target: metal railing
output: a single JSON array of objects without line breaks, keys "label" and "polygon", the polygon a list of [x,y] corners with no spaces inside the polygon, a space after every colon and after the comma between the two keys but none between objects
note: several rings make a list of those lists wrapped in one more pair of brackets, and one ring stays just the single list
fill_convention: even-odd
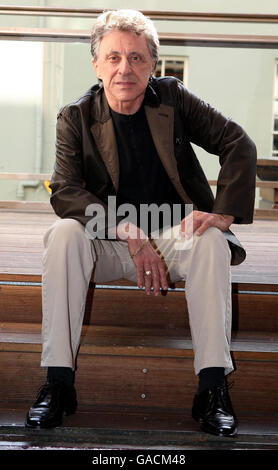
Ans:
[{"label": "metal railing", "polygon": [[[278,48],[278,35],[243,35],[221,34],[164,33],[160,32],[159,35],[161,45],[182,46],[197,46],[259,48],[271,49]],[[255,23],[274,24],[278,23],[278,15],[272,14],[249,14],[227,13],[209,13],[143,10],[141,11],[154,20],[162,20],[167,21],[174,20],[179,21],[212,22]],[[90,38],[90,31],[86,30],[74,30],[38,28],[2,27],[0,30],[0,39],[17,40],[83,42],[89,42]],[[30,16],[51,17],[65,17],[96,18],[104,9],[88,9],[68,8],[0,5],[0,15]]]},{"label": "metal railing", "polygon": [[[235,35],[211,34],[161,33],[160,31],[159,36],[161,46],[187,46],[210,47],[252,48],[269,49],[278,49],[278,36],[252,35]],[[0,40],[21,40],[44,41],[67,42],[89,42],[91,33],[87,30],[61,30],[41,28],[24,28],[2,27],[0,30]]]},{"label": "metal railing", "polygon": [[[278,23],[278,15],[274,14],[253,14],[231,13],[208,13],[198,12],[168,11],[142,10],[142,13],[154,20],[167,20],[194,21],[217,22],[266,23]],[[21,6],[12,5],[14,6],[0,5],[0,14],[12,15],[37,16],[52,16],[94,18],[104,11],[102,9],[67,8],[49,7]]]}]

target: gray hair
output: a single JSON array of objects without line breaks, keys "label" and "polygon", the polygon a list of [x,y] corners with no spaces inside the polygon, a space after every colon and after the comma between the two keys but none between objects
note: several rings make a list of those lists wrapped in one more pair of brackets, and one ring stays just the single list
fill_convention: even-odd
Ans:
[{"label": "gray hair", "polygon": [[92,31],[91,38],[91,53],[94,60],[97,60],[100,43],[104,36],[108,33],[115,30],[127,32],[133,32],[138,35],[143,34],[146,38],[151,57],[157,62],[159,53],[159,41],[157,32],[153,23],[150,19],[138,11],[129,9],[122,9],[120,10],[110,10],[103,13],[98,17]]}]

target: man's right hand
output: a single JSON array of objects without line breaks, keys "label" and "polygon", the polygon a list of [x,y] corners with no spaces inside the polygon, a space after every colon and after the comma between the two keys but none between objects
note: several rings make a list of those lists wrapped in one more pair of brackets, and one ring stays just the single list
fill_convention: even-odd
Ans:
[{"label": "man's right hand", "polygon": [[[156,297],[160,293],[160,287],[163,291],[168,289],[168,285],[165,268],[163,261],[149,241],[143,247],[133,258],[136,269],[137,281],[138,287],[143,288],[141,287],[145,286],[146,293],[148,296],[151,292],[151,288],[153,287],[153,292]],[[140,239],[129,239],[127,241],[130,254],[133,255],[142,244],[144,240]]]},{"label": "man's right hand", "polygon": [[139,288],[145,287],[146,294],[150,295],[152,287],[155,296],[159,295],[160,289],[164,290],[168,290],[168,285],[165,266],[160,256],[152,245],[145,233],[140,229],[132,224],[128,224],[128,227],[118,226],[117,234],[119,238],[127,241],[129,252],[132,258],[136,268],[137,284]]}]

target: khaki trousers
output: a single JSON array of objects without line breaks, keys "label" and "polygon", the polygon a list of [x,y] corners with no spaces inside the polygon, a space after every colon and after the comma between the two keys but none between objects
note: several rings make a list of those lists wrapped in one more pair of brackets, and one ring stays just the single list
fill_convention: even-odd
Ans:
[{"label": "khaki trousers", "polygon": [[[136,273],[134,264],[129,254],[126,242],[103,240],[89,240],[82,225],[74,219],[59,219],[48,230],[44,237],[42,304],[43,308],[42,339],[43,345],[41,367],[60,366],[75,368],[75,361],[79,345],[88,286],[91,278],[97,283],[125,278],[136,282]],[[194,235],[190,249],[175,249],[177,241],[174,237],[169,239],[161,238],[154,240],[164,258],[171,281],[186,280],[185,288],[194,356],[194,368],[197,375],[201,369],[208,367],[224,367],[226,375],[234,369],[230,354],[231,318],[230,248],[222,232],[216,228],[210,228],[200,237]]]}]

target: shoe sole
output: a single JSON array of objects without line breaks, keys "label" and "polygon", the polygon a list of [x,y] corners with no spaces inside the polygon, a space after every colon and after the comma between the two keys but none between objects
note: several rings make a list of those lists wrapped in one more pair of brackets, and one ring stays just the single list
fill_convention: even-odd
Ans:
[{"label": "shoe sole", "polygon": [[25,423],[25,427],[29,429],[48,429],[57,427],[61,425],[63,423],[61,422],[59,423],[43,424],[44,423],[37,424],[33,424]]},{"label": "shoe sole", "polygon": [[[25,423],[25,427],[27,428],[38,429],[48,429],[57,427],[62,425],[62,419],[54,422],[49,423],[33,423],[35,424],[29,423],[26,419]],[[75,413],[77,407],[75,406],[74,408],[67,410],[64,411],[64,415],[69,416]]]},{"label": "shoe sole", "polygon": [[203,432],[213,435],[221,437],[225,437],[232,438],[236,437],[238,432],[237,428],[232,432],[231,433],[227,433],[219,431],[220,432],[215,431],[210,428],[207,428],[202,417],[198,416],[193,410],[192,412],[192,418],[201,425],[200,426],[200,427]]},{"label": "shoe sole", "polygon": [[206,433],[220,437],[235,438],[237,435],[237,429],[236,429],[231,433],[228,434],[224,432],[217,432],[207,428],[206,427],[202,422],[203,421],[199,421],[200,426],[202,431],[206,432]]}]

